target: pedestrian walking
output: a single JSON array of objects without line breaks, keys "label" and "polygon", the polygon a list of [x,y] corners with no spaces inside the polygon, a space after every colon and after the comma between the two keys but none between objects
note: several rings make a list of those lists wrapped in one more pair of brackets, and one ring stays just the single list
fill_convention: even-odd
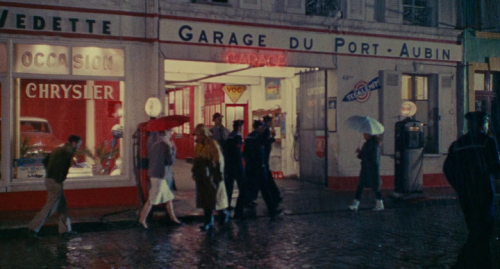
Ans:
[{"label": "pedestrian walking", "polygon": [[76,232],[72,231],[71,222],[67,214],[67,204],[63,190],[63,183],[66,179],[68,173],[71,166],[73,157],[77,149],[79,149],[82,143],[82,139],[76,135],[69,136],[66,144],[54,150],[44,159],[43,163],[46,170],[45,184],[47,191],[47,200],[41,211],[35,216],[28,226],[32,237],[37,238],[39,231],[49,217],[56,211],[58,215],[58,230],[59,234],[64,236],[69,235],[76,234]]},{"label": "pedestrian walking", "polygon": [[176,149],[172,139],[171,129],[164,131],[158,131],[150,136],[157,141],[149,141],[148,154],[149,165],[148,168],[148,175],[150,178],[150,183],[149,198],[141,210],[138,222],[143,228],[148,229],[146,221],[153,205],[157,205],[165,203],[167,212],[171,221],[177,225],[182,225],[182,222],[178,220],[175,214],[173,206],[173,201],[175,197],[172,191],[173,179],[173,173],[172,168],[175,158]]},{"label": "pedestrian walking", "polygon": [[282,210],[278,209],[278,202],[273,196],[270,191],[268,175],[266,169],[264,153],[264,149],[262,141],[263,123],[260,121],[255,120],[253,124],[253,131],[245,138],[245,142],[243,154],[246,164],[245,171],[246,181],[250,183],[251,182],[257,189],[256,195],[257,197],[259,190],[265,202],[271,216],[274,217],[280,214]]},{"label": "pedestrian walking", "polygon": [[224,154],[225,146],[225,144],[230,131],[222,125],[222,120],[223,116],[219,113],[214,113],[212,119],[215,125],[210,128],[211,135],[211,138],[217,142],[221,148]]},{"label": "pedestrian walking", "polygon": [[270,169],[270,156],[272,148],[272,145],[275,141],[275,132],[271,130],[273,116],[267,115],[263,117],[263,126],[264,130],[262,134],[263,138],[265,162],[269,184],[270,191],[275,200],[282,203],[282,198],[281,193],[273,177],[272,172]]},{"label": "pedestrian walking", "polygon": [[380,190],[382,184],[380,174],[380,142],[381,140],[378,135],[373,135],[366,133],[363,134],[365,140],[366,140],[361,149],[357,148],[355,153],[358,153],[357,158],[361,159],[361,169],[359,177],[359,181],[354,200],[352,204],[347,207],[354,211],[358,210],[362,193],[365,188],[372,188],[376,197],[376,206],[372,209],[375,211],[379,211],[384,210],[384,206],[382,196]]},{"label": "pedestrian walking", "polygon": [[235,120],[233,123],[233,131],[228,136],[226,143],[226,150],[225,159],[227,160],[226,165],[227,177],[225,178],[228,201],[229,209],[231,206],[233,189],[235,180],[237,182],[239,193],[236,206],[235,213],[233,217],[235,219],[242,219],[244,207],[247,201],[247,193],[248,189],[244,179],[244,170],[242,150],[243,140],[241,132],[244,121],[242,120]]},{"label": "pedestrian walking", "polygon": [[192,174],[196,187],[196,206],[204,210],[205,222],[200,228],[207,231],[214,228],[214,216],[213,211],[218,210],[221,217],[222,224],[227,224],[231,215],[227,209],[228,203],[224,180],[224,159],[219,144],[210,138],[211,134],[209,130],[202,124],[198,124],[193,132],[196,137],[196,144],[194,152],[194,157],[192,170]]},{"label": "pedestrian walking", "polygon": [[454,268],[491,268],[491,263],[489,239],[492,233],[494,218],[494,202],[495,194],[491,177],[500,175],[500,161],[498,145],[495,139],[487,135],[488,131],[488,115],[484,112],[470,112],[465,115],[469,132],[455,140],[449,148],[448,155],[444,163],[443,170],[448,181],[455,190],[458,196],[468,230],[467,240],[458,257]]}]

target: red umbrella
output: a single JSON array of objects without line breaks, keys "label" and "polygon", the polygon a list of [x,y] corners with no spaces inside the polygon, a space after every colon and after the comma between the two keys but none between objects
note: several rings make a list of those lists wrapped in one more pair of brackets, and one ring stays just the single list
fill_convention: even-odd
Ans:
[{"label": "red umbrella", "polygon": [[178,115],[170,115],[172,116],[167,116],[152,120],[146,125],[146,129],[151,132],[158,131],[164,131],[176,127],[180,126],[185,123],[190,121],[190,119],[188,116]]}]

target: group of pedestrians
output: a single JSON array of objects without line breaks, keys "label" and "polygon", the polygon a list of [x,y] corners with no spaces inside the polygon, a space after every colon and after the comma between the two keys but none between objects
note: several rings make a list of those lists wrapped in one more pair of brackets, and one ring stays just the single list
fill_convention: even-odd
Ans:
[{"label": "group of pedestrians", "polygon": [[[213,116],[214,126],[210,129],[199,123],[194,131],[196,145],[192,170],[192,174],[196,187],[196,206],[204,210],[205,222],[200,229],[209,230],[214,228],[214,211],[218,211],[223,224],[228,224],[230,217],[230,207],[235,180],[239,189],[239,193],[233,219],[244,219],[244,209],[249,206],[255,206],[258,193],[262,195],[271,216],[277,216],[281,212],[279,205],[282,199],[269,168],[269,158],[274,135],[269,126],[270,117],[264,117],[264,121],[254,120],[253,131],[243,140],[242,132],[243,120],[233,121],[233,131],[229,132],[222,124],[222,115],[216,112]],[[488,114],[481,112],[470,112],[465,115],[469,132],[452,143],[445,161],[443,171],[451,186],[456,190],[469,232],[466,243],[461,250],[454,268],[491,268],[489,240],[493,230],[495,190],[491,178],[500,175],[500,156],[496,140],[488,134]],[[55,150],[42,161],[46,170],[45,184],[47,189],[47,201],[42,209],[28,225],[32,237],[36,237],[42,226],[50,215],[57,211],[59,220],[59,234],[64,235],[74,234],[67,211],[63,188],[75,152],[82,145],[82,138],[72,134],[65,145]],[[172,202],[174,198],[172,165],[175,159],[176,150],[170,130],[151,134],[148,142],[149,174],[151,181],[149,198],[143,207],[138,221],[144,228],[148,228],[146,219],[153,205],[165,203],[170,220],[178,225],[182,225],[175,215]],[[374,210],[384,210],[380,189],[380,139],[377,135],[364,134],[365,142],[362,148],[356,151],[361,162],[360,180],[353,203],[348,207],[352,210],[358,210],[362,190],[367,186],[374,190],[377,201]]]},{"label": "group of pedestrians", "polygon": [[[209,129],[203,124],[198,124],[195,129],[196,143],[192,172],[196,185],[196,193],[197,207],[204,209],[205,222],[200,229],[207,230],[214,228],[214,210],[219,212],[221,224],[227,224],[229,220],[234,183],[236,181],[239,192],[233,217],[240,220],[244,219],[245,207],[255,207],[258,194],[260,192],[272,217],[280,214],[279,204],[282,200],[280,192],[269,170],[269,157],[271,149],[271,145],[274,141],[274,134],[269,130],[270,126],[258,120],[253,121],[253,130],[244,140],[242,133],[244,120],[235,120],[232,125],[234,130],[230,131],[222,125],[222,117],[221,113],[215,113],[212,118],[214,125]],[[264,120],[269,120],[266,116]]]}]

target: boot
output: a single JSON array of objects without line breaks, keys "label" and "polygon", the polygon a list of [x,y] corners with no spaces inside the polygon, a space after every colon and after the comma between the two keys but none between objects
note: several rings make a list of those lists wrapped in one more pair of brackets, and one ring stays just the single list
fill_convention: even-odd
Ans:
[{"label": "boot", "polygon": [[357,211],[360,203],[359,200],[355,199],[352,204],[348,206],[349,209],[353,211]]},{"label": "boot", "polygon": [[220,216],[220,224],[223,225],[227,225],[229,222],[230,217],[230,213],[229,210],[225,209],[220,211],[219,210]]},{"label": "boot", "polygon": [[205,223],[201,226],[200,225],[200,229],[206,231],[210,230],[214,228],[214,216],[212,210],[206,210],[204,213],[206,219]]},{"label": "boot", "polygon": [[383,200],[376,200],[376,205],[374,209],[373,207],[373,211],[380,211],[384,210],[384,207]]}]

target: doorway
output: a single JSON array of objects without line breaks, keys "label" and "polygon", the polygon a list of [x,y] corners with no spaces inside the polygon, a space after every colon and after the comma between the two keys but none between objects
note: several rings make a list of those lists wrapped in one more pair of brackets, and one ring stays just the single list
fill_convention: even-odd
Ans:
[{"label": "doorway", "polygon": [[298,94],[298,103],[299,113],[298,118],[300,166],[300,176],[301,180],[319,184],[327,184],[327,169],[326,146],[327,144],[325,119],[326,119],[325,101],[326,85],[326,70],[314,71],[306,73],[300,74],[300,88]]},{"label": "doorway", "polygon": [[249,131],[247,127],[251,125],[247,124],[248,118],[248,104],[226,104],[226,110],[225,125],[231,132],[234,119],[235,120],[244,120],[245,122],[246,123],[242,125],[242,133],[243,137],[247,136],[249,132]]}]

